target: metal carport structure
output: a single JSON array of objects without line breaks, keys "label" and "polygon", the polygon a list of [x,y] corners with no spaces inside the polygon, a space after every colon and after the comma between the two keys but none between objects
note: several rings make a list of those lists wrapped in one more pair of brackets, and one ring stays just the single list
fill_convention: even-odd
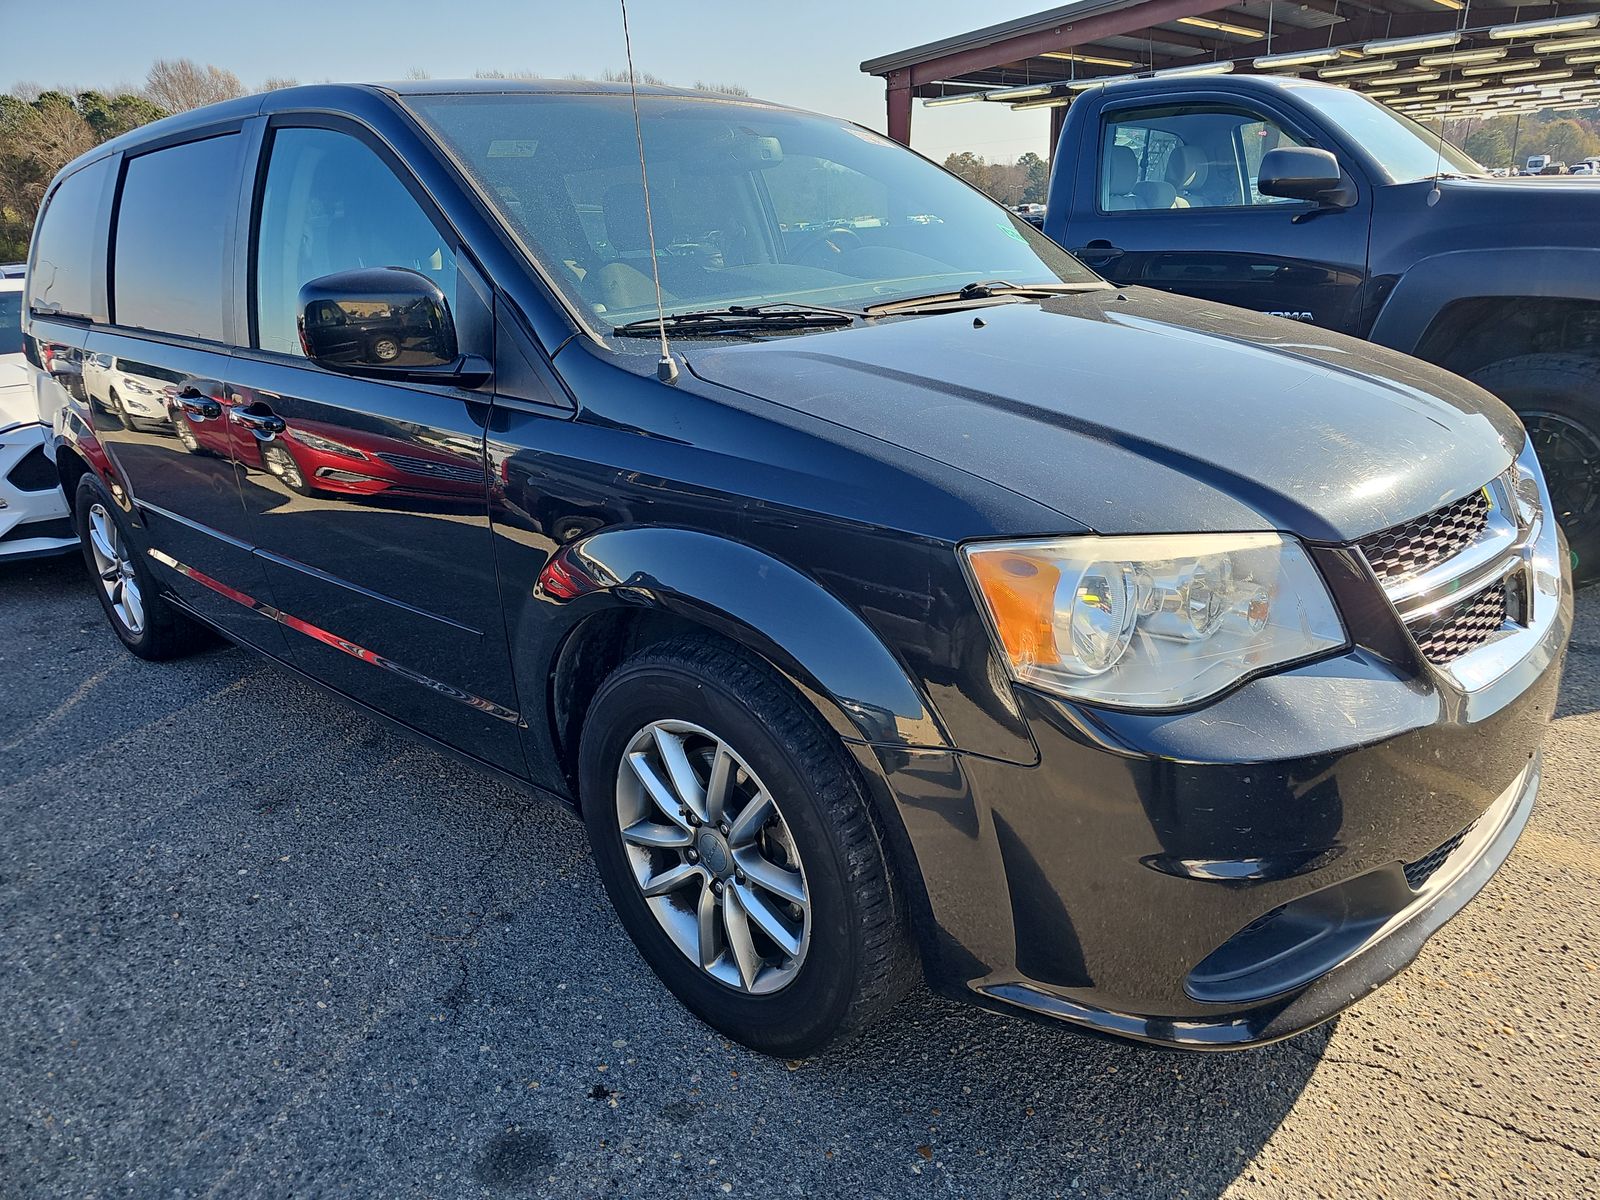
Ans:
[{"label": "metal carport structure", "polygon": [[914,99],[930,104],[1001,102],[1015,109],[1050,108],[1052,152],[1066,108],[1075,93],[1096,80],[1133,75],[1251,71],[1310,75],[1353,86],[1418,117],[1447,119],[1600,104],[1600,0],[1474,4],[1469,0],[1240,0],[1081,0],[1075,3],[867,60],[860,69],[885,79],[888,135],[909,145]]}]

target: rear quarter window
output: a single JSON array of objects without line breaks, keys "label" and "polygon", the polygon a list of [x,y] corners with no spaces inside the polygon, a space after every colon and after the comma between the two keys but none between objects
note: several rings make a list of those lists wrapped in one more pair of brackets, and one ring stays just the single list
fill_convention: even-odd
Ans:
[{"label": "rear quarter window", "polygon": [[102,159],[65,176],[51,196],[36,234],[33,264],[28,282],[29,307],[35,312],[48,315],[93,317],[93,264],[101,201],[112,160]]},{"label": "rear quarter window", "polygon": [[213,341],[224,341],[224,267],[229,253],[228,236],[239,190],[242,137],[233,133],[164,148],[127,160],[113,240],[113,319],[117,325]]}]

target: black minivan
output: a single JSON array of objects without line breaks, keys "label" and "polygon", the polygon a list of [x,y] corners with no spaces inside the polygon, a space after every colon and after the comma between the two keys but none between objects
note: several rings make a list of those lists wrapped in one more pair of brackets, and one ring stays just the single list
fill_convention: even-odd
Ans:
[{"label": "black minivan", "polygon": [[[605,887],[641,953],[688,1008],[749,1047],[794,1057],[882,1014],[913,977],[985,1006],[1157,1044],[1222,1049],[1275,1040],[1317,1024],[1401,969],[1503,863],[1530,814],[1571,616],[1570,566],[1539,470],[1515,416],[1481,389],[1399,354],[1284,320],[1104,282],[1017,217],[913,153],[860,126],[746,99],[648,87],[636,99],[613,84],[434,83],[293,88],[181,114],[109,142],[69,165],[52,186],[33,241],[26,346],[91,575],[118,637],[140,657],[179,657],[218,632],[482,768],[581,810]],[[160,395],[165,421],[118,423],[112,388]],[[73,371],[89,355],[116,370]]]}]

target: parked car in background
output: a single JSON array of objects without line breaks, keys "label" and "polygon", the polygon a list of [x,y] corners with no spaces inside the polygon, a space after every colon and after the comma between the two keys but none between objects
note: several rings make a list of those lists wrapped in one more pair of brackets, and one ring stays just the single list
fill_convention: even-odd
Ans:
[{"label": "parked car in background", "polygon": [[174,430],[170,412],[182,376],[175,372],[155,365],[120,359],[109,353],[84,354],[82,365],[83,386],[91,407],[128,429],[172,434]]},{"label": "parked car in background", "polygon": [[1055,160],[1045,232],[1111,278],[1243,307],[1375,341],[1463,375],[1498,395],[1519,413],[1543,462],[1555,501],[1585,580],[1600,574],[1600,194],[1587,185],[1493,179],[1473,160],[1414,121],[1353,90],[1319,82],[1258,76],[1140,79],[1108,84],[1080,94],[1068,111]]},{"label": "parked car in background", "polygon": [[[34,241],[27,354],[52,405],[54,460],[84,533],[90,577],[118,639],[147,660],[180,657],[217,630],[485,771],[575,807],[587,826],[601,881],[644,958],[694,1013],[747,1046],[792,1058],[881,1016],[920,968],[941,991],[998,1010],[1166,1046],[1226,1049],[1276,1040],[1323,1021],[1397,972],[1498,870],[1530,816],[1573,609],[1567,553],[1524,428],[1494,396],[1438,368],[1323,329],[1103,280],[1025,222],[915,154],[866,128],[741,98],[574,81],[287,88],[177,115],[108,142],[68,165],[49,190]],[[107,420],[54,364],[77,353],[171,372],[173,411],[194,441]]]},{"label": "parked car in background", "polygon": [[1569,174],[1576,176],[1593,176],[1596,172],[1595,164],[1586,161],[1573,165],[1570,169]]},{"label": "parked car in background", "polygon": [[32,376],[23,354],[22,314],[23,284],[21,277],[0,277],[0,560],[44,556],[72,550],[77,541],[53,463],[44,455],[45,429],[41,421]]}]

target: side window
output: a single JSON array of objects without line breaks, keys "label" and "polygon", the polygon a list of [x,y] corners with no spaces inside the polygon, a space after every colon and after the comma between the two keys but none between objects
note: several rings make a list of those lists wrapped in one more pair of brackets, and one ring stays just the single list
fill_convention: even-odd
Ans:
[{"label": "side window", "polygon": [[112,270],[113,320],[119,325],[216,341],[223,340],[224,269],[229,249],[226,230],[239,196],[241,136],[230,134],[165,148],[127,160],[117,212]]},{"label": "side window", "polygon": [[1231,208],[1294,202],[1261,195],[1255,186],[1261,159],[1270,148],[1305,144],[1280,126],[1257,113],[1221,106],[1185,107],[1169,106],[1155,109],[1125,110],[1111,114],[1103,124],[1099,185],[1100,208],[1105,211]]},{"label": "side window", "polygon": [[1298,146],[1302,143],[1268,120],[1242,121],[1235,129],[1235,136],[1239,142],[1240,156],[1244,166],[1244,175],[1249,191],[1248,204],[1255,205],[1294,203],[1290,198],[1262,195],[1256,187],[1261,161],[1267,152],[1281,146]]},{"label": "side window", "polygon": [[66,176],[51,196],[35,239],[35,258],[27,283],[30,308],[37,313],[92,317],[92,265],[101,198],[112,160],[104,159]]},{"label": "side window", "polygon": [[326,129],[282,128],[275,131],[259,214],[255,253],[256,344],[262,349],[302,355],[297,329],[297,298],[303,284],[329,274],[367,267],[399,267],[423,272],[439,286],[453,310],[456,306],[456,260],[448,242],[400,179],[370,147],[352,135]]}]

